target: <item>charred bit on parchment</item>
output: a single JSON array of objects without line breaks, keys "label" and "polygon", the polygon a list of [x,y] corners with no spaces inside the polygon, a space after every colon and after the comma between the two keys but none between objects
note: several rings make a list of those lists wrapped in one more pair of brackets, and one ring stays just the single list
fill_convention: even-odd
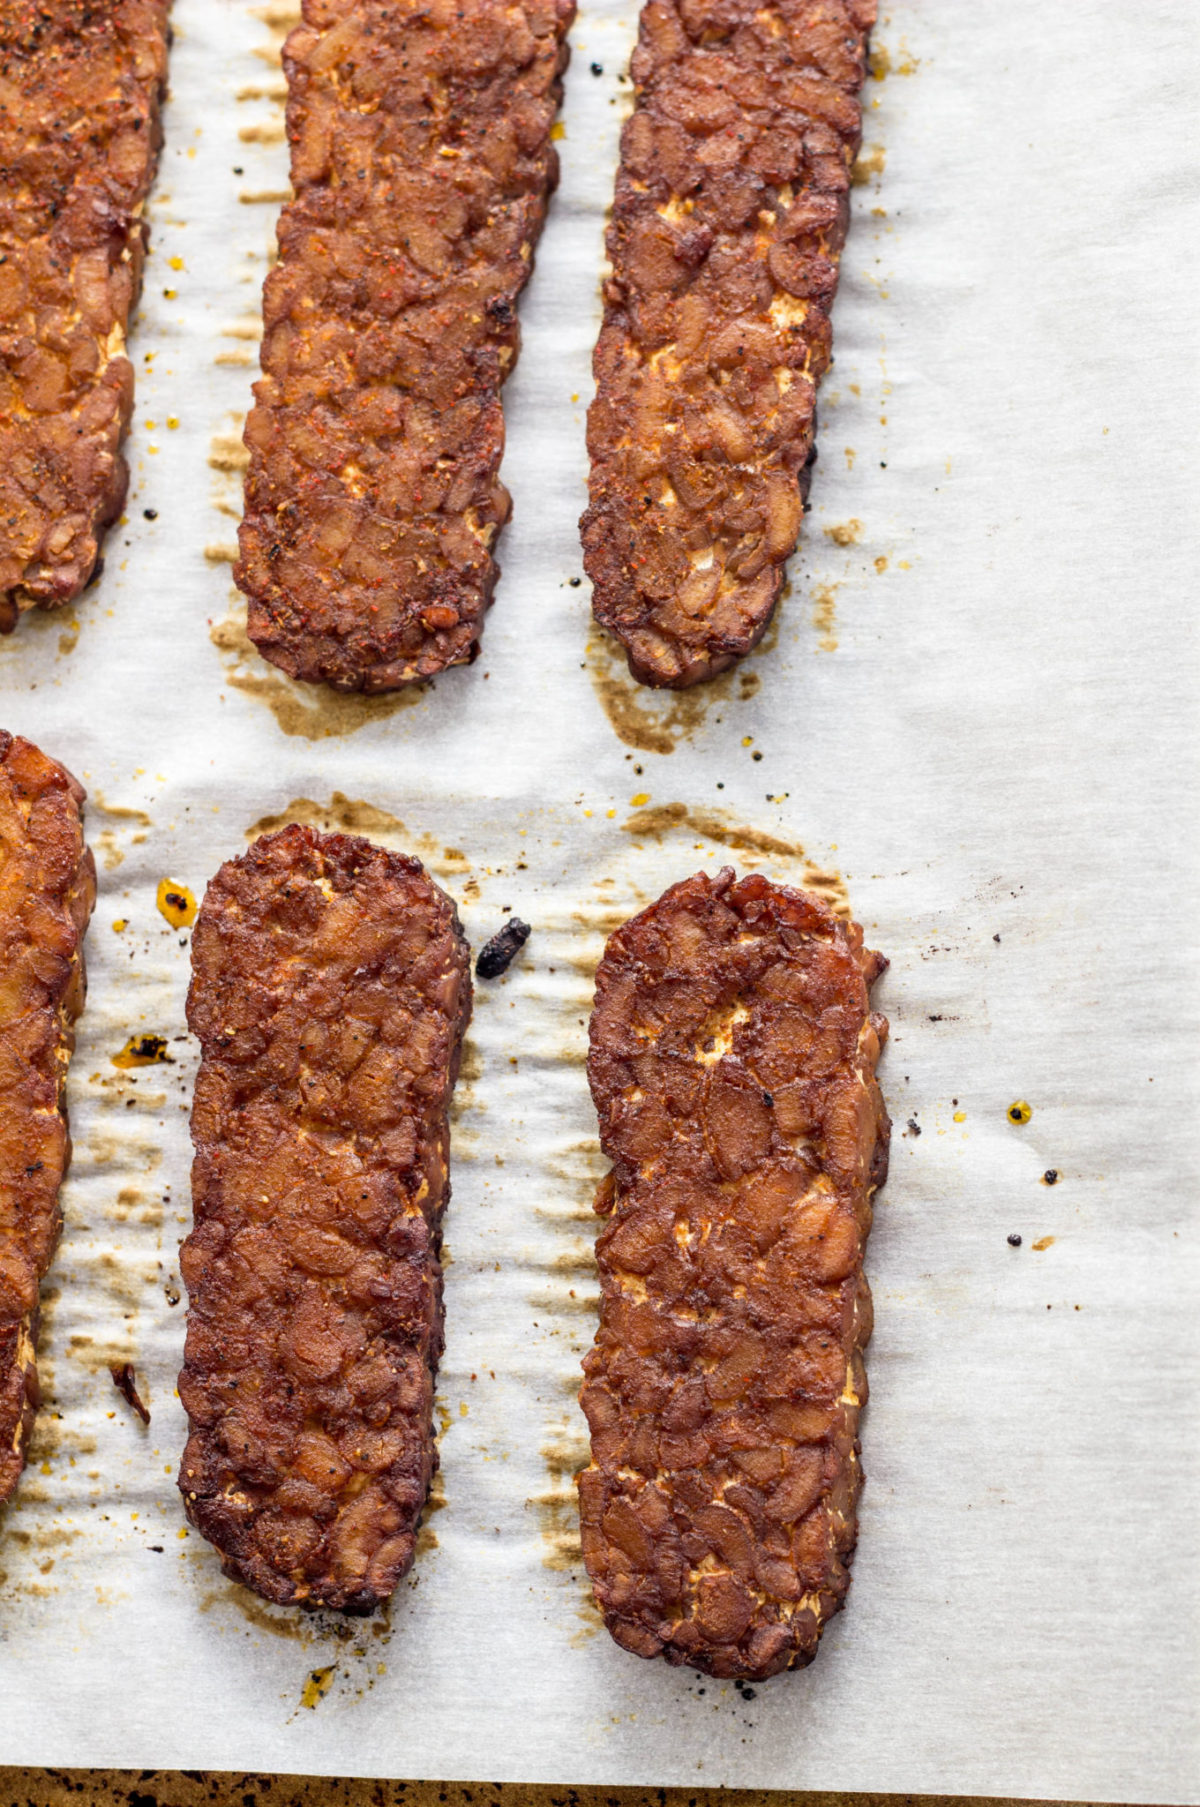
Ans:
[{"label": "charred bit on parchment", "polygon": [[476,962],[476,974],[480,979],[489,980],[498,977],[506,971],[531,934],[531,926],[514,916],[481,949]]}]

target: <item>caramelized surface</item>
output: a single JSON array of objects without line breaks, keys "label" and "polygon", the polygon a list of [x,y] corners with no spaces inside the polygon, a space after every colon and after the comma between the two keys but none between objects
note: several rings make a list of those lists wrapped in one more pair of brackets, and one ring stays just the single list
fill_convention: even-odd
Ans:
[{"label": "caramelized surface", "polygon": [[830,313],[847,225],[850,168],[862,134],[859,94],[876,0],[783,0],[765,9],[752,0],[648,0],[632,65],[637,107],[624,130],[608,250],[612,266],[594,364],[598,393],[589,413],[590,505],[581,522],[596,619],[623,643],[634,676],[648,685],[682,687],[712,677],[750,650],[766,629],[782,586],[784,564],[797,543],[814,450],[816,384],[831,359]]},{"label": "caramelized surface", "polygon": [[192,1426],[178,1481],[190,1519],[223,1555],[225,1572],[270,1600],[367,1613],[386,1600],[411,1564],[419,1520],[437,1458],[431,1428],[433,1382],[442,1345],[441,1217],[449,1195],[449,1105],[470,1005],[469,954],[452,905],[417,862],[354,837],[292,827],[258,840],[246,855],[223,866],[209,886],[195,929],[188,1020],[203,1049],[192,1114],[194,1228],[181,1254],[190,1307],[180,1395]]},{"label": "caramelized surface", "polygon": [[65,604],[82,590],[96,569],[102,533],[122,510],[128,471],[119,449],[133,404],[134,371],[124,349],[130,316],[140,290],[148,230],[141,216],[161,145],[159,112],[166,81],[168,0],[8,0],[0,10],[0,631],[11,631],[21,610]]},{"label": "caramelized surface", "polygon": [[73,1024],[84,1004],[85,982],[82,941],[95,899],[95,867],[83,838],[81,810],[85,792],[71,775],[25,740],[0,731],[0,1504],[12,1494],[19,1479],[39,1400],[36,1363],[39,1285],[51,1262],[62,1225],[57,1194],[71,1154],[62,1090],[74,1041]]},{"label": "caramelized surface", "polygon": [[886,1175],[889,1124],[873,1073],[887,1021],[869,1012],[868,987],[886,963],[812,896],[729,870],[684,880],[612,937],[598,972],[588,1071],[604,1150],[614,1164],[596,1208],[613,1214],[596,1247],[602,1290],[600,1324],[580,1399],[592,1432],[592,1462],[579,1478],[584,1557],[607,1625],[624,1648],[725,1676],[762,1677],[812,1659],[825,1621],[842,1605],[855,1538],[859,1468],[858,1413],[867,1393],[863,1353],[871,1328],[870,1294],[861,1269],[873,1194]]},{"label": "caramelized surface", "polygon": [[473,659],[498,572],[491,550],[511,503],[497,476],[505,439],[499,390],[519,350],[516,300],[525,283],[559,165],[549,136],[560,97],[572,0],[305,0],[304,20],[285,45],[293,200],[279,223],[280,259],[265,283],[262,372],[245,435],[250,454],[236,580],[249,599],[249,633],[263,654],[293,677],[369,691],[387,691]]}]

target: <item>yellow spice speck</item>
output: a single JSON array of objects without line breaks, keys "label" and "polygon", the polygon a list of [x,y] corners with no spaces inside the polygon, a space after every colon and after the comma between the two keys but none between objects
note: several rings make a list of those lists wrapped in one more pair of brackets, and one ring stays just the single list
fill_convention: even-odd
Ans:
[{"label": "yellow spice speck", "polygon": [[174,927],[188,926],[194,921],[197,911],[196,897],[188,888],[171,879],[165,878],[159,882],[156,895],[156,906],[166,921]]}]

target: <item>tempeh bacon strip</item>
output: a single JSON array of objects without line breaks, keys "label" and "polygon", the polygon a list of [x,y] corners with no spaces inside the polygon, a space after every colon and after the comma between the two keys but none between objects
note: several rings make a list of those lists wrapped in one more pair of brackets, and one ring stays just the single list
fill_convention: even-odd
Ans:
[{"label": "tempeh bacon strip", "polygon": [[826,1620],[843,1605],[856,1535],[860,1409],[867,1396],[863,1352],[871,1330],[871,1297],[861,1268],[875,1192],[886,1176],[889,1125],[873,1072],[888,1025],[869,1009],[868,988],[886,963],[812,895],[727,869],[682,881],[612,936],[598,971],[588,1074],[612,1171],[596,1202],[611,1217],[596,1246],[601,1285],[600,1323],[580,1398],[592,1432],[592,1461],[579,1477],[583,1553],[608,1629],[623,1648],[725,1677],[761,1678],[811,1661]]},{"label": "tempeh bacon strip", "polygon": [[632,65],[636,109],[624,130],[608,248],[612,269],[594,364],[598,392],[589,413],[590,503],[581,524],[595,617],[622,643],[634,676],[646,685],[680,688],[711,678],[748,652],[764,634],[781,590],[785,563],[797,543],[815,450],[816,386],[831,357],[830,313],[847,226],[850,169],[861,138],[860,90],[876,0],[648,0]]},{"label": "tempeh bacon strip", "polygon": [[236,581],[249,599],[249,634],[262,654],[294,678],[371,692],[393,690],[474,658],[498,572],[492,549],[511,507],[498,473],[505,439],[500,390],[520,346],[515,303],[527,279],[559,166],[550,135],[560,98],[573,0],[304,0],[304,20],[285,45],[292,180],[296,194],[279,221],[280,260],[265,282],[262,373],[244,435],[250,452]]},{"label": "tempeh bacon strip", "polygon": [[180,1393],[191,1427],[178,1479],[189,1519],[221,1553],[225,1573],[271,1601],[367,1614],[387,1599],[412,1563],[419,1520],[437,1460],[431,1425],[434,1378],[442,1347],[441,1219],[449,1194],[449,1107],[471,1002],[469,955],[453,906],[416,861],[356,837],[291,827],[259,839],[243,857],[225,863],[208,888],[194,933],[188,1020],[203,1050],[192,1113],[194,1227],[181,1253],[190,1311]]},{"label": "tempeh bacon strip", "polygon": [[0,9],[0,632],[10,632],[25,609],[62,606],[80,593],[98,569],[100,541],[124,504],[128,473],[120,448],[133,405],[134,372],[124,344],[139,292],[149,230],[142,215],[161,144],[160,109],[166,85],[169,0],[8,0]]},{"label": "tempeh bacon strip", "polygon": [[81,812],[85,793],[74,777],[28,741],[0,731],[0,1505],[12,1495],[19,1480],[40,1400],[36,1358],[39,1318],[39,1286],[54,1255],[62,1225],[58,1194],[71,1157],[63,1088],[74,1043],[74,1023],[83,1006],[86,986],[82,943],[95,898],[95,866],[83,837]]}]

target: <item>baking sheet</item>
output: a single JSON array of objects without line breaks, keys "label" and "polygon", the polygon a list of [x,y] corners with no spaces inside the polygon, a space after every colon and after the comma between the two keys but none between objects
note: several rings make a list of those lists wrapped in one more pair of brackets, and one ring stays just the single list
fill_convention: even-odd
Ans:
[{"label": "baking sheet", "polygon": [[[581,8],[563,118],[563,181],[522,310],[525,353],[506,394],[514,513],[480,662],[395,700],[325,699],[291,685],[249,651],[228,575],[261,282],[285,174],[277,51],[288,14],[219,0],[176,0],[172,85],[145,297],[132,345],[139,375],[131,499],[101,583],[65,615],[28,619],[0,649],[4,718],[84,776],[102,889],[87,949],[92,987],[69,1087],[76,1151],[41,1346],[48,1405],[18,1499],[0,1523],[0,1762],[975,1793],[1161,1802],[1193,1800],[1197,1771],[1195,724],[1195,145],[1196,33],[1188,5],[899,5],[882,17],[809,518],[778,628],[738,673],[679,699],[638,693],[590,631],[577,542],[600,252],[636,13],[612,0]],[[728,860],[845,896],[893,964],[877,995],[894,1028],[881,1076],[897,1129],[868,1259],[877,1303],[859,1554],[850,1601],[811,1669],[745,1692],[622,1654],[598,1628],[580,1563],[571,1478],[585,1451],[574,1391],[593,1322],[590,1191],[601,1169],[582,1065],[592,969],[608,929],[679,875]],[[477,947],[512,905],[535,935],[508,978],[480,988],[455,1120],[439,1485],[417,1565],[383,1621],[343,1623],[270,1609],[222,1580],[214,1553],[186,1530],[173,1485],[184,1429],[174,1384],[184,1334],[176,1252],[188,1219],[187,1101],[196,1052],[182,1032],[188,945],[154,910],[162,876],[195,888],[259,826],[286,818],[355,827],[420,854],[456,898]],[[171,1062],[130,1072],[111,1063],[131,1033],[166,1035]],[[131,1359],[154,1415],[144,1431],[109,1382],[108,1364]],[[1017,1096],[1034,1106],[1021,1130],[1004,1113]]]}]

